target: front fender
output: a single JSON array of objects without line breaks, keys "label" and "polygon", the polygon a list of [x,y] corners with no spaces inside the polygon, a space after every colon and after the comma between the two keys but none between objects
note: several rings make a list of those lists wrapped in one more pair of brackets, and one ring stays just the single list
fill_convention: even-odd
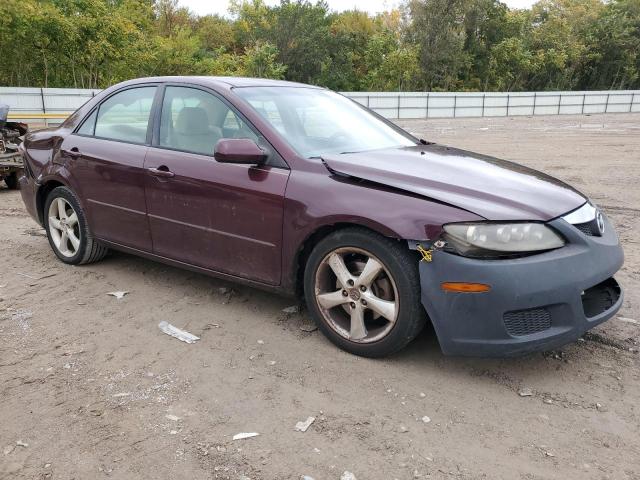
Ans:
[{"label": "front fender", "polygon": [[477,221],[483,218],[464,210],[395,189],[363,181],[328,174],[324,171],[297,171],[293,170],[287,186],[284,208],[283,249],[283,286],[286,290],[295,286],[298,256],[307,241],[314,233],[339,224],[361,225],[388,237],[407,240],[425,241],[439,237],[444,223]]}]

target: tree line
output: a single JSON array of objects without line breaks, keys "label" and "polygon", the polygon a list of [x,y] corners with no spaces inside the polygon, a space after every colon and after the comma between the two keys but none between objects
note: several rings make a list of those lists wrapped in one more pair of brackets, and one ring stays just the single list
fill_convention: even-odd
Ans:
[{"label": "tree line", "polygon": [[324,1],[284,0],[272,7],[259,0],[232,0],[228,16],[197,16],[174,0],[0,0],[0,86],[101,88],[128,78],[157,75],[240,75],[284,79],[321,85],[341,91],[502,91],[640,88],[640,0],[541,0],[529,9],[511,9],[497,0],[405,0],[399,8],[373,16],[361,11],[333,12]]}]

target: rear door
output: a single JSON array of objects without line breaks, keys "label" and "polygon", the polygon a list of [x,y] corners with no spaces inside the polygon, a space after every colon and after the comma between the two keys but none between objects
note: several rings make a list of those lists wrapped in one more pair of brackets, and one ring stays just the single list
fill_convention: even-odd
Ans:
[{"label": "rear door", "polygon": [[144,162],[151,136],[149,124],[153,102],[157,89],[157,85],[143,85],[120,90],[103,101],[84,121],[75,133],[65,138],[60,154],[67,157],[65,161],[77,182],[77,188],[84,205],[93,234],[99,238],[147,252],[152,252],[150,231],[146,211],[144,184],[146,177]]},{"label": "rear door", "polygon": [[146,179],[146,196],[154,253],[190,264],[233,275],[274,285],[280,282],[283,209],[284,195],[289,169],[274,165],[255,166],[219,163],[213,157],[215,143],[221,138],[251,138],[263,147],[273,159],[277,154],[241,117],[230,105],[211,92],[193,87],[171,85],[165,87],[158,127],[145,161],[148,172]]}]

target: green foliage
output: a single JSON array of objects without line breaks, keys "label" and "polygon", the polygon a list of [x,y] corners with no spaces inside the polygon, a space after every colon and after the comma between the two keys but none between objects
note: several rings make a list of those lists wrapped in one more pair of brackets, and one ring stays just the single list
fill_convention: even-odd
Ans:
[{"label": "green foliage", "polygon": [[101,88],[128,78],[155,75],[238,75],[277,78],[323,85],[336,90],[530,90],[640,88],[640,0],[541,0],[530,9],[512,10],[498,0],[404,0],[400,8],[375,16],[359,11],[332,12],[323,0],[282,0],[274,7],[261,0],[232,0],[228,18],[212,15],[198,17],[176,0],[0,0],[0,54],[3,61],[0,71],[0,85]]},{"label": "green foliage", "polygon": [[246,48],[242,60],[242,65],[243,75],[251,77],[279,79],[283,79],[287,68],[284,64],[277,62],[278,50],[273,44],[258,42],[251,47]]}]

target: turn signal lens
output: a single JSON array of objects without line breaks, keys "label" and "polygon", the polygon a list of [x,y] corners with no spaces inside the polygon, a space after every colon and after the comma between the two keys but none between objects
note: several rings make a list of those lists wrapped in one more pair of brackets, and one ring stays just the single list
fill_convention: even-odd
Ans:
[{"label": "turn signal lens", "polygon": [[442,290],[451,292],[474,293],[478,293],[487,292],[492,288],[488,285],[479,283],[453,282],[445,282],[441,284]]}]

